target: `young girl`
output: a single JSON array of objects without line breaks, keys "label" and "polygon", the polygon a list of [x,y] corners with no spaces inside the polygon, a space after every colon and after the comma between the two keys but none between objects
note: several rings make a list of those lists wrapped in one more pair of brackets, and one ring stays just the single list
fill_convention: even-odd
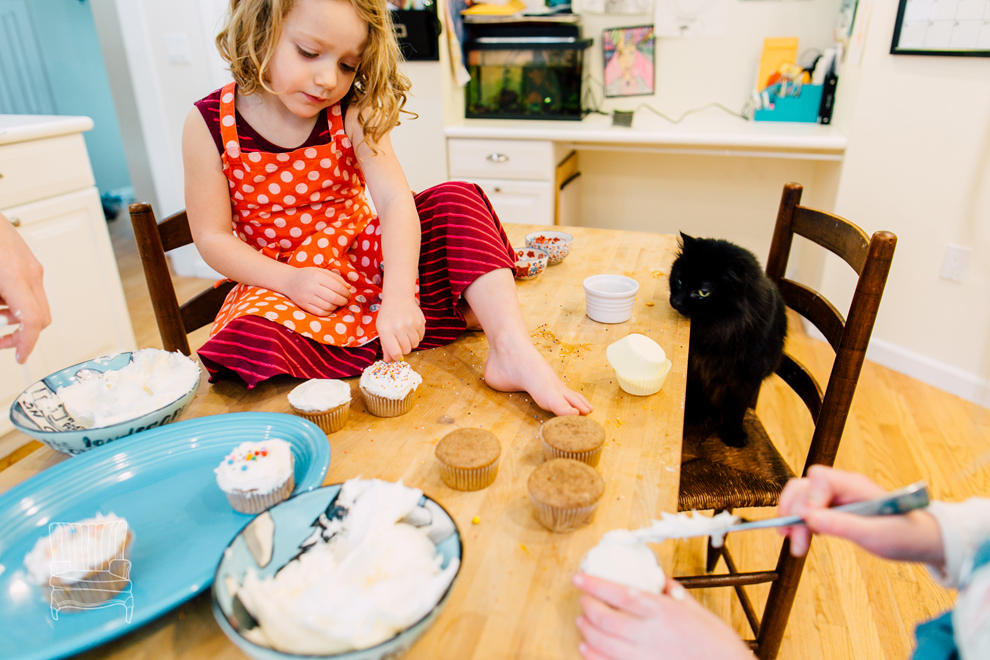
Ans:
[{"label": "young girl", "polygon": [[[185,122],[183,138],[187,212],[195,242],[206,263],[236,283],[199,354],[214,380],[231,371],[251,386],[282,372],[300,378],[354,377],[376,359],[395,360],[414,349],[440,346],[454,341],[472,316],[487,334],[489,353],[484,374],[487,385],[501,391],[527,391],[538,405],[556,414],[587,414],[592,409],[584,397],[566,387],[532,345],[518,306],[512,272],[513,250],[486,197],[474,184],[447,183],[413,196],[387,136],[405,103],[408,80],[397,70],[400,58],[385,0],[231,0],[228,19],[216,42],[236,81],[196,103]],[[365,199],[366,187],[379,214],[376,218]]]}]

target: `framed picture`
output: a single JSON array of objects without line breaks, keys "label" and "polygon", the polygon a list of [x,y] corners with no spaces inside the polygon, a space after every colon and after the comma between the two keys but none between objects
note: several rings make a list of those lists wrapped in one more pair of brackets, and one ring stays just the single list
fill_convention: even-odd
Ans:
[{"label": "framed picture", "polygon": [[653,95],[655,88],[655,45],[654,26],[614,28],[604,30],[602,39],[603,51],[605,97],[615,97]]},{"label": "framed picture", "polygon": [[899,0],[899,4],[890,54],[923,55],[940,55],[990,57],[990,0],[959,0],[951,3],[941,0]]}]

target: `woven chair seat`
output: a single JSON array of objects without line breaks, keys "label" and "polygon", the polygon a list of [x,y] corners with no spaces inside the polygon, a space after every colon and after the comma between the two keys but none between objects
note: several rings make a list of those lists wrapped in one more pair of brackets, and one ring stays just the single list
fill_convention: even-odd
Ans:
[{"label": "woven chair seat", "polygon": [[686,426],[684,433],[678,511],[703,510],[718,511],[735,508],[776,506],[781,492],[787,481],[794,477],[794,473],[776,449],[755,412],[751,409],[746,412],[744,427],[749,439],[746,448],[727,447],[712,429],[704,426]]}]

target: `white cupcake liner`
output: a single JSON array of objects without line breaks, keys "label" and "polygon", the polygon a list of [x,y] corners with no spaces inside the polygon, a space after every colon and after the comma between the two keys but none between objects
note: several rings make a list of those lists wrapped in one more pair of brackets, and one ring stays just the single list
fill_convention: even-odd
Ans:
[{"label": "white cupcake liner", "polygon": [[399,416],[409,412],[412,408],[414,404],[415,394],[415,390],[410,391],[403,399],[391,399],[370,393],[362,388],[361,390],[364,397],[368,412],[376,416],[386,418]]},{"label": "white cupcake liner", "polygon": [[[45,590],[50,599],[54,590],[58,590],[69,600],[82,603],[101,603],[112,599],[119,595],[130,583],[129,577],[131,565],[128,559],[133,538],[133,532],[128,530],[120,556],[105,561],[102,565],[84,573],[80,572],[79,579],[65,580],[53,575],[49,585],[45,585]],[[123,575],[115,575],[108,572],[113,562],[118,562],[123,571]]]},{"label": "white cupcake liner", "polygon": [[540,502],[530,495],[536,514],[537,520],[545,527],[551,531],[560,533],[573,531],[591,523],[598,505],[597,501],[591,505],[585,507],[567,508],[558,508]]},{"label": "white cupcake liner", "polygon": [[281,486],[267,493],[258,493],[254,491],[240,491],[236,490],[225,492],[229,503],[237,512],[248,514],[258,514],[287,499],[295,488],[294,475],[294,456],[290,456],[290,463],[292,469],[286,482]]},{"label": "white cupcake liner", "polygon": [[550,460],[556,458],[567,458],[580,461],[587,464],[592,467],[596,467],[599,463],[604,445],[604,443],[596,448],[581,452],[577,452],[567,451],[554,447],[547,443],[543,436],[541,427],[539,435],[545,460]]},{"label": "white cupcake liner", "polygon": [[343,428],[349,418],[350,410],[350,401],[328,411],[316,412],[309,412],[300,410],[290,404],[290,408],[294,414],[315,423],[319,427],[328,435],[338,431]]},{"label": "white cupcake liner", "polygon": [[453,489],[463,491],[476,491],[490,486],[496,480],[499,460],[493,461],[490,465],[478,468],[458,468],[447,465],[438,459],[438,463],[441,479],[446,485]]},{"label": "white cupcake liner", "polygon": [[621,388],[628,393],[639,396],[653,395],[661,389],[671,368],[671,362],[666,356],[662,348],[651,339],[637,334],[631,334],[608,346],[606,350],[606,356],[609,363],[615,371]]}]

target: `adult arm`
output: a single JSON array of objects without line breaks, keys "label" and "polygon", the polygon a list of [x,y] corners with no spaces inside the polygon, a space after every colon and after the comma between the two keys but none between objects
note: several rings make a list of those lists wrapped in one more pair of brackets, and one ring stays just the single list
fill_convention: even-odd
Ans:
[{"label": "adult arm", "polygon": [[8,309],[0,310],[0,315],[6,323],[19,324],[19,328],[13,333],[0,337],[0,349],[15,347],[17,363],[24,364],[34,347],[41,331],[51,323],[50,309],[43,287],[43,269],[17,231],[4,216],[0,213],[0,305],[6,305]]},{"label": "adult arm", "polygon": [[204,119],[197,108],[192,108],[185,122],[182,143],[185,183],[186,210],[195,244],[206,262],[213,268],[231,280],[264,288],[284,294],[303,310],[317,316],[325,316],[347,301],[353,289],[342,277],[326,269],[311,267],[297,268],[266,257],[233,234],[229,183],[223,171],[222,161]]},{"label": "adult arm", "polygon": [[420,222],[411,191],[387,134],[380,139],[373,151],[365,140],[357,109],[351,106],[345,118],[345,129],[353,145],[378,215],[382,230],[381,240],[384,268],[384,278],[382,286],[382,306],[378,313],[377,328],[385,361],[397,360],[417,347],[425,332],[425,319],[415,299],[421,236]]}]

